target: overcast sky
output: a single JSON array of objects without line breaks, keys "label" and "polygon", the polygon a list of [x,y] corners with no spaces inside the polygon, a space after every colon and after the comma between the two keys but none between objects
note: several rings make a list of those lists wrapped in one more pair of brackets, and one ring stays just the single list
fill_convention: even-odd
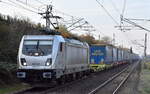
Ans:
[{"label": "overcast sky", "polygon": [[[33,6],[38,8],[42,8],[43,3],[36,2],[39,1],[43,2],[46,4],[50,4],[51,1],[53,5],[53,6],[60,11],[78,17],[85,18],[91,24],[97,28],[97,31],[94,32],[95,37],[99,35],[99,34],[102,36],[107,36],[112,37],[114,32],[116,37],[115,39],[117,44],[118,45],[124,45],[124,47],[128,47],[133,46],[133,50],[140,54],[143,54],[143,48],[133,44],[133,41],[137,40],[138,42],[139,43],[143,45],[144,43],[144,34],[147,32],[143,30],[138,30],[138,28],[133,28],[132,30],[124,32],[119,31],[116,27],[115,29],[114,26],[118,26],[117,25],[106,13],[103,9],[96,1],[97,0],[27,0],[28,1],[28,5]],[[150,19],[150,12],[149,14],[150,6],[150,0],[126,0],[126,5],[124,15],[125,18],[139,18]],[[35,13],[25,10],[22,8],[16,5],[9,1],[12,1],[16,3],[17,3],[16,0],[0,0],[4,3],[0,2],[0,13],[7,15],[23,17],[25,18],[27,17],[31,19],[32,21],[36,23],[39,22],[43,23],[44,20],[41,17],[41,16]],[[120,25],[120,15],[122,12],[123,6],[124,4],[124,0],[99,0],[100,2]],[[137,23],[141,25],[150,29],[150,22],[144,21],[134,21]],[[150,38],[148,38],[148,52],[150,55],[150,42],[149,44]],[[37,12],[39,12],[30,7],[24,6],[25,7],[29,8]],[[24,2],[27,1],[25,0],[20,0]],[[132,43],[131,41],[132,39]]]}]

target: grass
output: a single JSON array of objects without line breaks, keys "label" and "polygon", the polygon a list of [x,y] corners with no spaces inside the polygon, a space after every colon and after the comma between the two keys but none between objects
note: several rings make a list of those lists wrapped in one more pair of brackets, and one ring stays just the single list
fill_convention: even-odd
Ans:
[{"label": "grass", "polygon": [[[15,64],[4,62],[0,62],[0,77],[1,75],[0,80],[0,94],[7,94],[20,90],[30,87],[27,85],[19,83],[17,79],[15,73],[16,75],[17,65]],[[16,84],[17,83],[19,84]]]},{"label": "grass", "polygon": [[0,94],[7,94],[18,91],[18,90],[22,90],[29,87],[28,85],[20,84],[14,84],[16,85],[6,86],[2,88],[0,88]]},{"label": "grass", "polygon": [[140,94],[150,94],[150,62],[146,62],[148,63],[144,63],[142,69],[142,71],[140,77],[140,84],[139,88]]},{"label": "grass", "polygon": [[4,62],[0,62],[0,69],[5,69],[9,71],[15,71],[17,68],[17,64],[8,63]]},{"label": "grass", "polygon": [[15,64],[13,64],[9,62],[0,62],[0,84],[1,86],[0,87],[2,87],[2,85],[14,84],[19,81],[18,80],[18,78],[17,80],[16,75],[17,65]]},{"label": "grass", "polygon": [[149,94],[150,94],[150,88],[144,88],[144,93]]}]

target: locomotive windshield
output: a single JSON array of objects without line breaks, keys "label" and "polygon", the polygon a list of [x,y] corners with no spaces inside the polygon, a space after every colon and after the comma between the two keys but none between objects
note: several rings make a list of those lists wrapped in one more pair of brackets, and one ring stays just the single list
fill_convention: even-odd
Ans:
[{"label": "locomotive windshield", "polygon": [[23,46],[23,51],[22,49],[23,54],[31,56],[44,56],[48,55],[52,53],[52,41],[50,40],[25,40]]}]

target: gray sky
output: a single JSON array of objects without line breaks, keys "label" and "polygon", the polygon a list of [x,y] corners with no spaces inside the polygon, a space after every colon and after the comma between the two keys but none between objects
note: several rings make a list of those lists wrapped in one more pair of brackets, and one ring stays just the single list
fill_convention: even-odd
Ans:
[{"label": "gray sky", "polygon": [[[50,4],[51,1],[55,9],[59,9],[58,10],[71,15],[79,17],[84,18],[91,24],[96,27],[97,31],[93,32],[96,38],[99,34],[102,36],[106,35],[110,37],[114,36],[113,35],[113,33],[115,33],[116,39],[115,38],[117,45],[123,45],[126,47],[128,47],[133,46],[133,50],[137,52],[138,53],[143,54],[143,48],[141,48],[138,46],[133,44],[133,41],[137,40],[139,42],[137,43],[143,44],[143,42],[145,31],[143,30],[137,30],[137,28],[132,28],[134,29],[126,32],[122,32],[120,31],[116,28],[113,27],[118,25],[106,14],[106,13],[100,6],[96,1],[97,0],[27,0],[28,1],[28,4],[35,7],[40,8],[42,8],[43,7],[41,3],[40,3],[36,1],[41,1],[47,4]],[[150,6],[150,0],[126,0],[126,6],[125,10],[124,17],[129,18],[141,18],[150,19],[150,12],[149,14]],[[6,2],[8,4],[0,2],[0,13],[7,15],[23,17],[25,18],[27,17],[31,19],[32,21],[36,23],[39,22],[43,23],[44,20],[40,17],[42,16],[35,14],[37,13],[30,12],[19,7],[20,6],[15,5],[11,2],[8,0],[0,0]],[[120,22],[120,13],[122,13],[123,5],[124,0],[99,0],[103,5],[109,12],[114,18],[119,24]],[[150,22],[136,21],[137,23],[150,29]],[[150,49],[150,43],[148,43],[148,53],[150,53],[149,47]],[[34,10],[34,9],[30,7],[24,6],[33,10]],[[16,2],[16,0],[12,0],[10,1]],[[21,0],[24,2],[27,1],[25,0]],[[148,41],[150,41],[150,38],[148,38]],[[36,11],[38,12],[39,11],[35,10]],[[132,43],[131,41],[132,39]]]}]

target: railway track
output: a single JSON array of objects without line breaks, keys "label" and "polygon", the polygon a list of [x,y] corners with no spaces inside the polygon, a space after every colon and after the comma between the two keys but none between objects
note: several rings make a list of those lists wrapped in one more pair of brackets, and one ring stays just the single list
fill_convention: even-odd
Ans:
[{"label": "railway track", "polygon": [[[127,65],[124,66],[123,65],[121,69],[119,66],[117,70],[116,68],[100,72],[101,73],[94,73],[91,75],[87,77],[85,77],[81,79],[66,83],[62,85],[57,85],[53,87],[45,88],[33,88],[26,90],[25,90],[21,92],[15,93],[16,94],[89,94],[87,93],[93,89],[91,88],[86,88],[89,87],[96,87],[99,85],[90,86],[94,84],[94,83],[98,83],[97,82],[93,82],[92,78],[93,79],[99,79],[101,82],[99,83],[103,84],[101,83],[105,84],[102,82],[107,81],[104,79],[112,77],[112,75],[116,74],[117,73],[119,74],[117,75],[116,76],[116,77],[120,74],[123,74],[121,73],[124,72],[130,67]],[[103,75],[103,76],[107,76],[103,78],[96,77],[99,75],[101,75],[100,77]],[[118,71],[123,70],[122,72],[121,72]],[[109,75],[109,76],[107,75],[108,73]],[[109,79],[110,81],[112,80],[110,79]],[[95,94],[93,93],[92,93],[90,94]],[[90,82],[87,81],[92,81]],[[115,75],[114,77],[115,79]],[[97,81],[99,80],[95,80]],[[85,85],[85,89],[84,87]],[[84,91],[81,91],[82,90]]]},{"label": "railway track", "polygon": [[[117,94],[120,89],[128,79],[132,73],[139,63],[139,62],[135,63],[133,66],[129,67],[129,66],[123,70],[112,77],[108,79],[108,80],[101,84],[97,87],[90,91],[88,94]],[[113,85],[114,84],[116,85]]]},{"label": "railway track", "polygon": [[39,93],[49,89],[50,88],[42,87],[33,87],[26,89],[12,94],[39,94]]},{"label": "railway track", "polygon": [[70,82],[60,85],[58,85],[47,87],[32,87],[22,91],[15,93],[12,94],[46,94],[53,91],[58,90],[60,89],[68,86],[76,83],[82,80],[86,79],[86,77],[83,77],[83,78]]}]

